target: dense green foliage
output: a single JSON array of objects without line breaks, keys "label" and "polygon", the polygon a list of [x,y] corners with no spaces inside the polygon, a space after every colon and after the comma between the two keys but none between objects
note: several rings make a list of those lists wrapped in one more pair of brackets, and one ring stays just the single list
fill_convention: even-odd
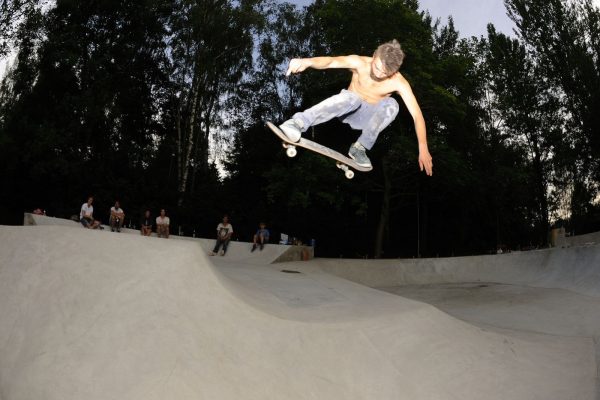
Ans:
[{"label": "dense green foliage", "polygon": [[[39,207],[64,218],[76,214],[88,195],[95,195],[96,217],[106,220],[110,206],[118,198],[134,225],[145,208],[167,208],[174,225],[185,233],[211,237],[223,213],[229,213],[239,240],[249,240],[259,221],[265,220],[275,235],[281,231],[306,241],[316,238],[319,256],[404,257],[486,253],[500,246],[516,247],[546,244],[550,226],[557,222],[576,234],[600,229],[600,118],[600,13],[589,0],[576,3],[559,0],[506,0],[507,10],[519,29],[516,37],[505,36],[490,25],[486,36],[461,40],[451,19],[444,25],[418,10],[418,0],[317,0],[306,8],[269,0],[143,0],[132,2],[87,2],[57,0],[55,6],[42,8],[42,1],[0,1],[7,8],[0,25],[6,27],[0,45],[13,44],[18,57],[0,87],[0,223],[19,223],[23,212]],[[263,122],[279,122],[348,86],[348,70],[309,71],[287,78],[283,75],[289,58],[322,55],[371,54],[377,45],[394,37],[400,41],[408,57],[401,71],[410,83],[427,120],[429,148],[434,160],[433,178],[419,171],[414,126],[409,112],[403,109],[369,154],[375,169],[348,182],[330,160],[302,150],[295,159],[288,159]],[[310,128],[308,136],[343,153],[359,134],[336,120]]]}]

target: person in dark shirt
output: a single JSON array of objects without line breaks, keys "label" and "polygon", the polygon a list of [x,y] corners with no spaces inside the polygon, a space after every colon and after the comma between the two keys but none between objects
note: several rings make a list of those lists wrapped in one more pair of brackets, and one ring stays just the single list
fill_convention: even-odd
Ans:
[{"label": "person in dark shirt", "polygon": [[143,217],[142,217],[140,222],[141,228],[141,235],[144,236],[151,236],[152,232],[152,228],[153,222],[151,216],[150,210],[146,210]]}]

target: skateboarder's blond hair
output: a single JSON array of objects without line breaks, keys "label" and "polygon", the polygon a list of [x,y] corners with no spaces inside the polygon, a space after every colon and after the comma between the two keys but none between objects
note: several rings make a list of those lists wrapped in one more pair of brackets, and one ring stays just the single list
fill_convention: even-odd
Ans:
[{"label": "skateboarder's blond hair", "polygon": [[380,58],[386,71],[390,74],[397,72],[400,68],[403,62],[405,55],[403,51],[399,42],[395,39],[391,41],[383,44],[378,47],[374,53],[373,57]]}]

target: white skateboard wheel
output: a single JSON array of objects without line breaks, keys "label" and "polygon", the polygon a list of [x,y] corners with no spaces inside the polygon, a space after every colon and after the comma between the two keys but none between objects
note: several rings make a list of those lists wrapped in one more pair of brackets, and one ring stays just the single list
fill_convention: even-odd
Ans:
[{"label": "white skateboard wheel", "polygon": [[345,175],[347,179],[352,179],[354,177],[354,173],[353,171],[348,169],[348,170],[345,171]]},{"label": "white skateboard wheel", "polygon": [[295,147],[293,146],[289,146],[286,151],[287,156],[291,158],[296,156],[297,155],[297,151]]}]

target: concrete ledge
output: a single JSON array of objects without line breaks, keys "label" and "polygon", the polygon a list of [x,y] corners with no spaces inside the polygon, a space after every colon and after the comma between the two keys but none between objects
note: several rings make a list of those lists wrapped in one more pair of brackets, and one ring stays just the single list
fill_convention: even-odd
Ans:
[{"label": "concrete ledge", "polygon": [[569,247],[578,246],[592,245],[596,244],[600,244],[600,232],[594,232],[588,234],[573,236],[566,237],[562,239],[564,244]]},{"label": "concrete ledge", "polygon": [[298,261],[306,261],[310,260],[314,258],[314,248],[310,246],[292,246],[276,259],[272,262],[275,263],[287,262]]},{"label": "concrete ledge", "polygon": [[24,226],[54,225],[53,226],[59,225],[62,226],[79,227],[81,226],[79,222],[61,218],[51,217],[43,215],[38,215],[30,213],[24,213]]},{"label": "concrete ledge", "polygon": [[[231,262],[243,262],[249,264],[267,264],[278,262],[300,261],[304,259],[312,259],[314,254],[312,247],[306,246],[298,246],[280,245],[275,243],[266,245],[263,251],[250,252],[252,246],[251,242],[231,241],[229,245],[227,255],[222,259]],[[71,220],[27,213],[24,214],[24,226],[65,226],[83,230],[82,224]],[[168,240],[187,241],[191,241],[198,244],[207,255],[212,250],[215,244],[215,238],[195,238],[171,234]],[[140,236],[140,229],[130,229],[125,227],[121,229],[121,234],[133,235]],[[110,233],[110,228],[104,225],[105,229],[97,232]],[[157,239],[154,232],[148,239]],[[166,239],[158,239],[162,241]]]}]

